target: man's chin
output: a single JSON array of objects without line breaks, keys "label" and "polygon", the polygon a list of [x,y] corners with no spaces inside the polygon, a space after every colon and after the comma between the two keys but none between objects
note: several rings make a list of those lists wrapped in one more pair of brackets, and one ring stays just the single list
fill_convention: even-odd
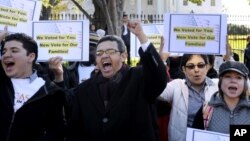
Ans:
[{"label": "man's chin", "polygon": [[109,72],[110,73],[104,72],[102,72],[103,77],[107,78],[111,78],[115,75],[113,73]]},{"label": "man's chin", "polygon": [[6,75],[10,78],[16,78],[15,74],[10,72],[5,72]]}]

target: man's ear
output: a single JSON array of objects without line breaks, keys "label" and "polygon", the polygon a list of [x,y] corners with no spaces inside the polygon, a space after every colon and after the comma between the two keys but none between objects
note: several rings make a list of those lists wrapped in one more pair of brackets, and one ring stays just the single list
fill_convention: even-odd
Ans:
[{"label": "man's ear", "polygon": [[29,53],[28,57],[29,55],[29,58],[28,62],[30,63],[34,63],[32,62],[34,61],[36,56],[35,53]]},{"label": "man's ear", "polygon": [[123,52],[122,54],[121,52],[122,62],[125,62],[127,58],[128,55],[127,52]]}]

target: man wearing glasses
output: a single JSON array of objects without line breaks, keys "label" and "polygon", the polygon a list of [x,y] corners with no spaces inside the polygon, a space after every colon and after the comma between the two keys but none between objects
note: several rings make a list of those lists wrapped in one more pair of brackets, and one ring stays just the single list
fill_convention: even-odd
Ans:
[{"label": "man wearing glasses", "polygon": [[142,65],[137,67],[132,68],[124,63],[127,56],[126,48],[123,41],[120,37],[112,35],[105,36],[98,41],[96,53],[96,64],[99,71],[95,76],[87,80],[78,86],[74,91],[74,96],[72,102],[72,115],[69,124],[69,135],[66,141],[98,141],[102,140],[107,141],[154,141],[158,140],[157,130],[157,124],[155,119],[154,102],[155,100],[165,88],[167,79],[165,67],[159,55],[153,45],[148,40],[142,29],[140,21],[131,21],[127,24],[130,31],[136,35],[141,43],[141,47],[139,51],[141,58]]}]

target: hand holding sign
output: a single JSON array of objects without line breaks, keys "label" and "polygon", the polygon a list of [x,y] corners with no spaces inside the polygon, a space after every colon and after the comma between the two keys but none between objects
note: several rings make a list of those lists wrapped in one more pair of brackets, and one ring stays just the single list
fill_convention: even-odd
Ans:
[{"label": "hand holding sign", "polygon": [[3,31],[0,32],[0,41],[2,41],[8,34],[8,28],[9,27],[5,26]]}]

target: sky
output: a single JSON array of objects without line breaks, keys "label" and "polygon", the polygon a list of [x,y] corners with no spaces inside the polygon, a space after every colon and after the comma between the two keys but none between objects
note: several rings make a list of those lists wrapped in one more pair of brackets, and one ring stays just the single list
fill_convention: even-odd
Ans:
[{"label": "sky", "polygon": [[248,0],[222,0],[222,5],[226,6],[225,7],[224,9],[225,9],[227,14],[245,15],[249,15],[250,13],[250,5],[248,4]]}]

